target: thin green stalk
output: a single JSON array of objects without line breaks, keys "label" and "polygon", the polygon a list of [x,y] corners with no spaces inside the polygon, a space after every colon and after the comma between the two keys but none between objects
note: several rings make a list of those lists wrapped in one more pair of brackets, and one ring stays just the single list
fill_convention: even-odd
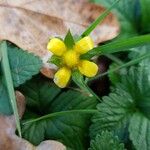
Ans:
[{"label": "thin green stalk", "polygon": [[5,80],[8,93],[9,98],[11,103],[15,118],[16,124],[20,138],[21,136],[21,129],[20,124],[18,111],[17,106],[15,94],[13,84],[11,73],[10,68],[8,57],[7,50],[7,45],[5,41],[4,41],[0,43],[0,51],[2,59],[1,58],[2,67],[4,75]]},{"label": "thin green stalk", "polygon": [[72,75],[72,78],[75,83],[84,91],[88,93],[100,101],[101,101],[101,100],[97,94],[93,92],[93,90],[89,88],[87,84],[86,85],[86,81],[84,81],[84,79],[80,72],[78,71],[74,71]]},{"label": "thin green stalk", "polygon": [[138,58],[132,60],[116,68],[110,70],[104,73],[100,74],[97,76],[89,80],[90,81],[92,81],[102,77],[110,73],[112,73],[119,70],[120,69],[131,66],[132,65],[134,65],[138,63],[142,60],[147,58],[150,57],[150,53],[147,53],[143,55],[138,57]]},{"label": "thin green stalk", "polygon": [[81,37],[84,37],[88,35],[96,28],[98,24],[102,23],[103,20],[108,16],[110,12],[114,7],[120,0],[117,0],[111,5],[112,6],[107,9],[101,14],[100,15],[86,30],[81,34]]},{"label": "thin green stalk", "polygon": [[93,49],[87,53],[81,56],[81,58],[85,59],[89,59],[93,57],[94,56],[102,55],[107,54],[109,54],[117,52],[125,51],[129,51],[130,48],[141,46],[145,44],[150,44],[150,34],[145,35],[139,36],[138,36],[122,40],[114,42],[109,43],[105,45],[99,46]]},{"label": "thin green stalk", "polygon": [[124,64],[124,62],[120,60],[120,59],[115,56],[111,54],[105,54],[105,56],[117,64],[120,65]]},{"label": "thin green stalk", "polygon": [[86,109],[88,110],[84,109],[82,110],[71,110],[58,112],[52,113],[38,118],[27,121],[24,121],[22,124],[24,125],[35,122],[47,119],[54,117],[57,117],[65,115],[72,114],[72,113],[75,114],[79,113],[80,114],[91,114],[99,112],[98,111],[94,109]]}]

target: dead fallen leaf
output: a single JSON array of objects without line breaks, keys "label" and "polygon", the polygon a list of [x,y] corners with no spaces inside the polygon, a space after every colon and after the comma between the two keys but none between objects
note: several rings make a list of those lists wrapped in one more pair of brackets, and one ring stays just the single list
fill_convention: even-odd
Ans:
[{"label": "dead fallen leaf", "polygon": [[[11,116],[4,116],[0,115],[0,138],[1,136],[0,143],[0,150],[64,150],[66,149],[64,145],[59,142],[51,140],[48,140],[43,142],[38,146],[36,147],[27,141],[23,139],[18,137],[15,133],[16,129],[15,119],[13,115]],[[25,98],[21,93],[17,91],[16,94],[17,101],[19,113],[19,115],[21,118],[23,114],[25,109]]]},{"label": "dead fallen leaf", "polygon": [[[49,39],[51,37],[57,36],[64,37],[69,28],[73,34],[81,34],[90,23],[94,20],[105,10],[103,7],[87,2],[87,0],[25,0],[19,1],[21,0],[0,0],[0,40],[5,39],[10,41],[14,43],[20,47],[34,53],[39,56],[43,59],[45,56],[49,55],[46,49],[46,46]],[[119,30],[119,26],[117,21],[115,17],[111,13],[103,22],[101,25],[96,28],[91,35],[96,43],[96,44],[113,38],[117,35]]]}]

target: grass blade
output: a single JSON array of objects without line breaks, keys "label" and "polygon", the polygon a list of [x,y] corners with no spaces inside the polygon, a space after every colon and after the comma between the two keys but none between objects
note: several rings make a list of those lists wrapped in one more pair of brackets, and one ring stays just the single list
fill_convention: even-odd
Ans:
[{"label": "grass blade", "polygon": [[5,41],[4,41],[0,43],[0,53],[2,58],[1,59],[2,67],[4,75],[5,80],[8,93],[9,98],[11,103],[15,118],[17,128],[20,138],[21,136],[21,129],[20,124],[18,111],[17,106],[15,94],[13,84],[12,77],[11,75],[9,62],[8,58],[7,49],[7,45]]},{"label": "grass blade", "polygon": [[107,9],[93,22],[81,35],[81,37],[83,37],[87,36],[96,28],[98,24],[102,23],[103,20],[108,16],[110,12],[113,8],[120,0],[116,0],[111,6],[111,7]]},{"label": "grass blade", "polygon": [[94,114],[98,112],[96,109],[83,109],[79,110],[74,110],[64,111],[56,112],[46,115],[43,116],[38,118],[33,119],[26,121],[25,121],[21,124],[25,125],[31,123],[32,123],[43,120],[48,119],[54,117],[62,116],[67,115],[74,113],[75,114],[79,113],[82,114]]},{"label": "grass blade", "polygon": [[100,55],[113,53],[123,51],[127,51],[131,48],[141,46],[145,44],[149,44],[150,42],[150,34],[145,35],[139,36],[138,36],[127,39],[122,40],[114,42],[109,43],[105,45],[99,46],[93,49],[87,53],[81,56],[81,58],[88,59],[93,58],[91,57]]}]

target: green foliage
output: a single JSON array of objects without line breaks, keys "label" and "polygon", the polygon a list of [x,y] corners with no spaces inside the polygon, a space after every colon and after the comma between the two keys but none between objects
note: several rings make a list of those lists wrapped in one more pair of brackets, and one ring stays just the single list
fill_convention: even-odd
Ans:
[{"label": "green foliage", "polygon": [[[42,65],[42,63],[40,59],[38,57],[28,53],[25,51],[16,47],[16,46],[12,44],[7,42],[5,48],[7,48],[8,54],[9,63],[10,67],[10,71],[13,81],[14,86],[18,86],[23,83],[34,75],[38,73]],[[4,69],[1,69],[3,73],[5,68],[7,72],[6,74],[2,73],[0,76],[1,80],[0,81],[1,84],[0,85],[1,92],[0,97],[0,113],[8,115],[12,114],[12,109],[10,103],[10,99],[8,96],[7,85],[10,91],[10,85],[11,85],[10,81],[8,81],[8,85],[5,83],[6,81],[5,77],[7,76],[8,79],[8,66],[4,66],[4,65],[2,62],[1,64],[3,64],[1,67]],[[4,61],[7,58],[3,58]],[[12,99],[12,96],[11,97]]]},{"label": "green foliage", "polygon": [[64,42],[68,49],[69,47],[69,49],[73,48],[74,44],[75,44],[74,39],[70,31],[71,30],[69,30],[64,40]]},{"label": "green foliage", "polygon": [[39,77],[28,82],[20,88],[21,92],[26,96],[27,105],[27,109],[24,118],[24,122],[22,127],[23,137],[27,139],[31,142],[36,145],[45,139],[55,139],[60,141],[64,143],[68,147],[75,149],[81,149],[79,150],[85,149],[88,145],[88,126],[89,128],[91,114],[93,114],[96,110],[90,110],[96,107],[97,101],[93,98],[76,91],[67,89],[63,90],[55,86],[49,82]]},{"label": "green foliage", "polygon": [[120,144],[120,142],[118,138],[119,137],[114,136],[111,132],[106,131],[102,131],[102,132],[101,134],[97,134],[95,139],[91,141],[90,147],[89,150],[124,150],[124,144]]},{"label": "green foliage", "polygon": [[150,150],[150,119],[149,119],[142,114],[143,113],[138,112],[136,113],[135,113],[131,119],[129,129],[130,134],[130,138],[135,146],[136,150]]},{"label": "green foliage", "polygon": [[[113,131],[116,135],[117,133],[121,139],[125,134],[128,134],[128,128],[129,130],[129,134],[132,141],[136,149],[140,150],[142,148],[143,150],[147,150],[150,148],[149,145],[149,141],[150,117],[150,84],[149,75],[145,67],[132,67],[129,71],[129,73],[125,75],[122,75],[122,81],[116,87],[116,88],[113,93],[109,94],[109,96],[107,96],[103,97],[103,102],[99,104],[98,104],[97,108],[99,111],[98,113],[94,115],[93,120],[92,118],[93,123],[91,127],[91,137],[95,137],[97,133],[99,133],[104,130],[108,130]],[[144,143],[141,141],[145,141]]]},{"label": "green foliage", "polygon": [[38,58],[40,57],[34,56],[34,55],[23,50],[19,48],[14,45],[9,43],[8,46],[8,54],[9,60],[11,71],[12,76],[15,88],[16,87],[17,87],[21,84],[22,84],[27,80],[31,79],[32,76],[38,73],[42,66],[42,61]]},{"label": "green foliage", "polygon": [[95,137],[97,133],[99,133],[103,130],[121,130],[122,128],[125,129],[130,118],[134,110],[134,105],[133,101],[131,97],[127,92],[122,89],[121,84],[116,90],[116,92],[114,93],[109,94],[109,96],[107,96],[103,97],[103,102],[97,105],[97,108],[99,112],[97,114],[96,113],[92,119],[93,123],[91,127],[91,137]]},{"label": "green foliage", "polygon": [[2,79],[0,79],[0,113],[3,114],[8,115],[12,114],[12,109],[9,99],[7,92],[6,86],[4,84]]}]

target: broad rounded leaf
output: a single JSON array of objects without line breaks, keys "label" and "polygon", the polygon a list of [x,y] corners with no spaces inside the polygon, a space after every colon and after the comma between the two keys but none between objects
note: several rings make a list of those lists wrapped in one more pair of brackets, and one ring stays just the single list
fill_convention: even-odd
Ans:
[{"label": "broad rounded leaf", "polygon": [[[62,90],[54,85],[38,76],[37,78],[32,80],[19,88],[25,96],[27,101],[27,107],[26,112],[24,118],[24,122],[26,122],[22,127],[23,137],[27,139],[31,142],[36,145],[45,139],[56,139],[62,142],[68,147],[75,149],[86,149],[87,145],[89,144],[87,138],[88,140],[88,129],[90,121],[91,113],[91,109],[96,107],[97,101],[93,98],[83,94],[77,91],[65,89]],[[37,121],[29,122],[36,119],[37,117]],[[38,119],[39,117],[43,117],[39,120]]]}]

